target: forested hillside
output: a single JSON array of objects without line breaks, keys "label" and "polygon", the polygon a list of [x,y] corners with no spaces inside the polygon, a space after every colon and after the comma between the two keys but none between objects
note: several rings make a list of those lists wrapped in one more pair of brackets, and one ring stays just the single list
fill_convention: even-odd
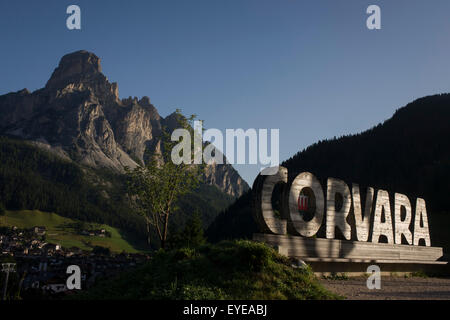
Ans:
[{"label": "forested hillside", "polygon": [[81,220],[108,224],[132,232],[144,235],[143,221],[139,216],[133,213],[125,200],[125,193],[120,184],[115,183],[119,178],[112,173],[97,171],[81,167],[73,162],[67,161],[34,146],[30,143],[5,137],[0,137],[0,201],[7,209],[14,210],[35,209],[50,212],[54,212],[66,217]]},{"label": "forested hillside", "polygon": [[[118,228],[129,237],[142,246],[146,238],[145,222],[129,205],[126,197],[125,176],[113,171],[105,169],[96,169],[65,160],[28,142],[3,136],[0,140],[0,203],[10,210],[38,210],[57,213],[62,216],[80,220],[107,224]],[[180,200],[179,209],[172,217],[173,231],[182,228],[186,220],[196,211],[200,213],[206,228],[221,210],[231,203],[233,198],[219,190],[216,186],[202,184],[200,189]]]}]

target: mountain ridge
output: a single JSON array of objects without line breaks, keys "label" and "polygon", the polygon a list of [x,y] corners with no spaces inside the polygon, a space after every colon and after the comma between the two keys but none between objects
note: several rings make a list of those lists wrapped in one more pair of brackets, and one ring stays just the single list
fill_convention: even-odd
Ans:
[{"label": "mountain ridge", "polygon": [[[171,129],[171,115],[163,118],[147,96],[141,98],[133,97],[120,99],[117,83],[109,81],[102,71],[99,57],[89,51],[81,50],[63,56],[44,87],[32,92],[25,89],[0,96],[0,111],[2,115],[0,122],[0,134],[16,136],[32,142],[37,146],[52,152],[65,159],[93,167],[102,167],[123,173],[125,167],[133,168],[146,162],[146,155],[158,153],[161,147],[160,137],[165,126]],[[250,188],[230,164],[214,164],[208,166],[205,175],[206,183],[217,186],[221,190],[231,196],[238,197]]]}]

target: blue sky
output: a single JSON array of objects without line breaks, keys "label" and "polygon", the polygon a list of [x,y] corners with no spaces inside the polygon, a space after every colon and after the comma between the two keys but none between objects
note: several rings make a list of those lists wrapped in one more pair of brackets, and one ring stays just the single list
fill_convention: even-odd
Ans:
[{"label": "blue sky", "polygon": [[[396,109],[421,96],[450,91],[450,2],[446,0],[420,1],[408,0],[384,1],[344,0],[338,1],[246,0],[82,1],[17,1],[0,2],[0,94],[27,88],[33,90],[43,87],[63,54],[82,49],[92,51],[101,58],[103,71],[110,81],[118,82],[120,97],[148,95],[163,117],[180,107],[185,114],[198,114],[208,128],[280,128],[280,159],[285,160],[298,151],[321,139],[363,131],[390,117]],[[66,7],[75,3],[81,7],[82,30],[69,31],[66,27]],[[382,29],[374,31],[366,29],[366,9],[371,3],[381,6]],[[257,166],[235,166],[250,185],[258,172]]]}]

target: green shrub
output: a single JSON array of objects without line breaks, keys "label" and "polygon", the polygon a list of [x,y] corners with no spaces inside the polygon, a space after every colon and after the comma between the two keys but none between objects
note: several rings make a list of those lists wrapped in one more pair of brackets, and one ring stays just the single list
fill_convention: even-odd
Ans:
[{"label": "green shrub", "polygon": [[337,273],[333,272],[329,276],[325,276],[322,278],[329,280],[349,280],[349,278],[347,274],[345,273]]},{"label": "green shrub", "polygon": [[411,273],[411,277],[417,277],[424,278],[428,278],[428,274],[425,272],[421,270],[419,271],[413,272]]},{"label": "green shrub", "polygon": [[135,270],[121,274],[117,278],[99,283],[88,291],[77,294],[71,297],[75,299],[188,299],[196,300],[211,299],[335,299],[339,297],[325,290],[319,283],[310,268],[292,268],[288,259],[280,255],[273,249],[261,243],[241,240],[221,242],[215,245],[207,244],[196,249],[185,248],[169,251],[159,250],[149,262]]}]

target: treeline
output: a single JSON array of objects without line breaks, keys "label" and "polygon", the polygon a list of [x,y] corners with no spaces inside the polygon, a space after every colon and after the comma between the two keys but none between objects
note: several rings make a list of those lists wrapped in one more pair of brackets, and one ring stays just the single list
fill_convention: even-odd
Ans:
[{"label": "treeline", "polygon": [[363,133],[322,141],[309,147],[283,163],[289,170],[289,179],[293,179],[297,174],[303,171],[310,171],[316,175],[325,183],[327,177],[333,177],[342,179],[349,183],[355,182],[365,187],[369,186],[394,192],[404,193],[413,200],[417,197],[423,197],[427,202],[427,207],[430,212],[437,212],[448,211],[447,201],[450,185],[450,94],[444,94],[419,99],[396,111],[393,117],[383,123]]}]

